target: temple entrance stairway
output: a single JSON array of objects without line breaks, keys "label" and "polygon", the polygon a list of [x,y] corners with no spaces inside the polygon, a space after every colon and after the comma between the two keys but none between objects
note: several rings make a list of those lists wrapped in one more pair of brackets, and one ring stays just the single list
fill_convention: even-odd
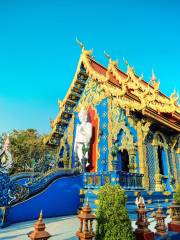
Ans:
[{"label": "temple entrance stairway", "polygon": [[71,169],[58,169],[39,176],[32,174],[22,173],[12,177],[2,173],[0,175],[0,190],[0,228],[5,227],[13,223],[35,219],[37,219],[42,209],[44,217],[50,217],[72,215],[76,214],[78,209],[80,205],[80,201],[79,192],[82,187],[82,175]]},{"label": "temple entrance stairway", "polygon": [[[148,213],[148,217],[152,217],[157,210],[159,205],[163,208],[164,213],[167,214],[168,208],[171,205],[173,196],[171,192],[148,192],[142,189],[141,194],[144,198],[146,209],[147,207]],[[90,205],[94,213],[99,205],[97,193],[98,195],[98,189],[81,189],[80,194],[81,192],[81,202],[83,202],[83,206],[85,205],[87,201]],[[131,220],[136,220],[137,217],[136,212],[136,203],[135,205],[136,196],[138,192],[130,190],[126,190],[125,192],[127,196],[127,202],[126,206]]]}]

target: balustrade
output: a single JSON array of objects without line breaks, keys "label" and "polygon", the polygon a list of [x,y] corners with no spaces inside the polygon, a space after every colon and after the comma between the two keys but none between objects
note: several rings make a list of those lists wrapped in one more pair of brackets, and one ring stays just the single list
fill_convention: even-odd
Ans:
[{"label": "balustrade", "polygon": [[99,188],[99,187],[104,185],[107,183],[116,184],[120,184],[124,189],[129,190],[143,189],[142,182],[143,174],[133,173],[124,172],[118,171],[113,171],[111,172],[85,172],[84,175],[84,187],[89,188]]}]

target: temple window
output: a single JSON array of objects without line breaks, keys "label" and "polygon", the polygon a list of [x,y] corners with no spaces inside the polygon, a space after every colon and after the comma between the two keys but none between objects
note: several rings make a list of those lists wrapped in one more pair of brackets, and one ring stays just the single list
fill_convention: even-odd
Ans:
[{"label": "temple window", "polygon": [[129,158],[128,151],[124,149],[121,153],[122,165],[122,171],[127,172],[129,172]]},{"label": "temple window", "polygon": [[60,159],[63,158],[64,152],[64,146],[63,145],[61,149],[60,150],[60,154],[59,152]]},{"label": "temple window", "polygon": [[163,148],[160,146],[159,145],[157,151],[158,149],[158,155],[159,169],[159,173],[163,175],[164,175],[163,164],[163,157],[162,156],[163,152]]}]

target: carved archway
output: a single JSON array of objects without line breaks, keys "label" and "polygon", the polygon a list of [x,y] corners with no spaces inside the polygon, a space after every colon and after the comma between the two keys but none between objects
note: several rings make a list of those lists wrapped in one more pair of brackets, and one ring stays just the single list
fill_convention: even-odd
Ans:
[{"label": "carved archway", "polygon": [[[121,170],[123,170],[123,164],[127,165],[128,163],[128,171],[132,172],[136,172],[137,166],[136,157],[137,147],[135,143],[134,144],[134,140],[133,136],[128,128],[124,125],[122,125],[120,130],[119,135],[123,135],[122,136],[119,143],[119,148],[118,146],[120,157],[120,161],[126,161],[126,163],[122,162],[121,163]],[[125,169],[127,169],[127,166],[124,166]],[[127,155],[128,153],[128,157]]]},{"label": "carved archway", "polygon": [[165,137],[162,132],[156,131],[153,138],[152,144],[154,147],[155,166],[155,190],[158,191],[163,191],[167,189],[169,189],[170,185],[169,175],[170,173],[170,169],[168,159],[168,155],[167,151],[168,149],[168,145]]}]

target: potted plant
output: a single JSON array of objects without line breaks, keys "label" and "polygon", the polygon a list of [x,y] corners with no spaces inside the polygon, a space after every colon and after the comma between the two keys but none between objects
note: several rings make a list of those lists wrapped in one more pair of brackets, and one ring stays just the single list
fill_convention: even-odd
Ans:
[{"label": "potted plant", "polygon": [[132,232],[131,222],[129,218],[127,210],[125,206],[126,205],[127,197],[124,190],[121,186],[117,185],[112,186],[108,183],[99,189],[98,194],[98,202],[99,200],[98,208],[96,214],[97,219],[96,232],[96,239],[99,240],[132,240],[134,239],[133,230]]}]

